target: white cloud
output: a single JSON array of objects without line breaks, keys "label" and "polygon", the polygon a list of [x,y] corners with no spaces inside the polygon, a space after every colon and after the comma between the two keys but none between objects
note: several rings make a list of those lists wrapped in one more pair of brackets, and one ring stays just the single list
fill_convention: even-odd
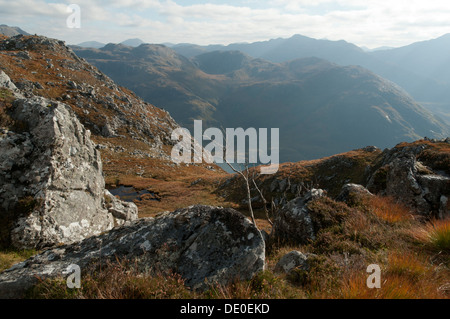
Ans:
[{"label": "white cloud", "polygon": [[[74,44],[86,40],[96,40],[106,42],[118,42],[127,36],[139,37],[148,42],[189,42],[201,44],[255,41],[301,34],[312,37],[336,40],[344,39],[355,44],[372,47],[388,45],[393,46],[404,45],[416,41],[437,37],[450,31],[450,1],[434,0],[311,0],[219,1],[207,3],[197,1],[182,5],[177,0],[117,0],[107,1],[69,0],[48,2],[41,0],[18,0],[12,1],[0,0],[0,18],[2,23],[18,25],[31,32],[60,38]],[[82,8],[82,30],[69,30],[63,26],[68,15],[65,10],[68,4],[74,2]]]}]

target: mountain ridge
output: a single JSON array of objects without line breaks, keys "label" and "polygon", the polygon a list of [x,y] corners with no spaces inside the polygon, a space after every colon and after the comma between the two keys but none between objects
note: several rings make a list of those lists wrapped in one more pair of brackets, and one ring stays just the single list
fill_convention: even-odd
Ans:
[{"label": "mountain ridge", "polygon": [[[232,44],[225,46],[202,46],[185,44],[172,47],[176,51],[189,57],[216,50],[238,50],[256,58],[263,58],[273,62],[286,62],[293,59],[315,56],[343,66],[350,65],[359,65],[395,83],[403,88],[418,101],[435,113],[450,120],[450,93],[450,84],[439,80],[443,78],[447,79],[450,72],[450,62],[442,62],[449,52],[450,45],[446,45],[446,50],[440,50],[430,47],[428,57],[424,59],[422,54],[415,54],[414,60],[407,64],[408,59],[399,58],[398,61],[390,56],[392,52],[400,52],[406,48],[416,47],[448,39],[446,35],[437,39],[416,43],[405,47],[369,52],[365,52],[354,44],[343,41],[318,40],[300,35],[295,35],[290,38],[281,38],[245,44]],[[431,68],[440,74],[436,75],[427,73],[427,62],[436,64]],[[422,65],[421,69],[417,71],[418,66]]]},{"label": "mountain ridge", "polygon": [[29,33],[25,31],[18,27],[11,27],[7,25],[3,24],[1,24],[0,27],[0,34],[2,34],[8,37],[19,35],[30,35]]},{"label": "mountain ridge", "polygon": [[[99,50],[75,49],[78,54],[87,59],[121,84],[128,87],[144,98],[168,110],[185,127],[192,128],[193,119],[203,119],[211,126],[236,127],[281,127],[286,133],[281,137],[282,149],[291,154],[282,158],[290,161],[304,159],[319,158],[370,144],[382,147],[391,147],[404,140],[411,141],[426,136],[444,137],[449,133],[446,125],[420,106],[398,86],[358,66],[340,66],[318,58],[304,58],[281,63],[275,63],[237,51],[216,51],[205,53],[189,60],[167,46],[146,44],[136,48],[113,46]],[[275,117],[268,115],[276,109],[280,116]],[[360,125],[357,131],[349,132],[351,126]],[[308,140],[305,136],[315,136]]]}]

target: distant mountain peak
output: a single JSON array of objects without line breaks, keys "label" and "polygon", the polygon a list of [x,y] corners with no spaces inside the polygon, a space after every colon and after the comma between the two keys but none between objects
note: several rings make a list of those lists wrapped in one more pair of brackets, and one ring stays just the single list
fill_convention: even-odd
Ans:
[{"label": "distant mountain peak", "polygon": [[87,48],[94,48],[99,49],[105,46],[105,44],[97,41],[87,41],[79,44],[76,46]]},{"label": "distant mountain peak", "polygon": [[234,50],[230,51],[221,51],[216,51],[205,53],[197,56],[194,60],[200,69],[205,72],[211,74],[225,74],[230,73],[237,70],[241,68],[253,58],[244,53],[239,51]]},{"label": "distant mountain peak", "polygon": [[26,35],[30,35],[30,34],[18,27],[13,27],[3,24],[1,24],[0,27],[0,34],[2,34],[9,37],[19,35],[19,34]]},{"label": "distant mountain peak", "polygon": [[145,43],[144,41],[138,38],[132,38],[134,39],[129,39],[119,43],[127,46],[136,47],[140,46],[140,45]]},{"label": "distant mountain peak", "polygon": [[123,44],[119,43],[121,44],[111,43],[109,43],[107,44],[100,49],[103,51],[112,51],[116,50],[123,49],[127,48],[127,46]]}]

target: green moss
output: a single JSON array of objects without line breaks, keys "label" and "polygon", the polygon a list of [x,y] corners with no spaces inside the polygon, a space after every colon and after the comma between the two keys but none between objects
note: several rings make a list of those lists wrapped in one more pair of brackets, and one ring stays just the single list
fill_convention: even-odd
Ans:
[{"label": "green moss", "polygon": [[37,254],[37,250],[14,250],[8,249],[6,250],[0,250],[0,272],[9,268],[15,264],[23,261]]},{"label": "green moss", "polygon": [[5,88],[0,88],[0,99],[5,101],[6,102],[12,102],[14,100],[14,96],[12,92],[9,90]]}]

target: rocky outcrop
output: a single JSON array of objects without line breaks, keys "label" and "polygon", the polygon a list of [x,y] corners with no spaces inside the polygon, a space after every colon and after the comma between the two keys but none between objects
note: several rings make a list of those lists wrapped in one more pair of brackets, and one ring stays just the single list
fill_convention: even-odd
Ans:
[{"label": "rocky outcrop", "polygon": [[52,249],[14,266],[0,275],[0,298],[19,298],[23,292],[37,282],[37,278],[51,278],[64,275],[67,268],[72,264],[77,264],[84,271],[100,262],[123,260],[131,261],[132,265],[143,272],[148,270],[162,272],[173,271],[181,275],[185,280],[186,285],[195,289],[202,289],[213,283],[226,284],[236,279],[247,280],[264,269],[265,257],[265,247],[264,242],[257,228],[244,216],[235,210],[206,206],[193,206],[170,213],[165,213],[156,218],[139,219],[126,226],[118,227],[100,236],[89,238],[81,242]]},{"label": "rocky outcrop", "polygon": [[1,70],[0,71],[0,87],[3,87],[8,89],[14,93],[16,94],[20,94],[20,92],[19,90],[13,82],[12,82],[7,74]]},{"label": "rocky outcrop", "polygon": [[393,148],[395,149],[385,151],[383,161],[380,168],[372,175],[367,187],[368,189],[381,195],[391,196],[401,201],[421,215],[429,217],[431,216],[443,218],[450,215],[450,208],[447,204],[450,196],[450,178],[444,173],[425,166],[418,159],[419,154],[425,149],[424,145],[413,147],[406,147],[401,149]]},{"label": "rocky outcrop", "polygon": [[[62,102],[71,107],[82,124],[95,136],[118,139],[111,141],[110,145],[123,147],[133,157],[137,157],[144,153],[146,157],[155,158],[173,165],[167,146],[173,146],[174,142],[171,138],[171,132],[179,126],[169,113],[144,101],[128,90],[119,86],[107,76],[78,56],[62,41],[41,36],[25,36],[20,35],[0,40],[0,69],[4,70],[10,77],[12,81],[25,97],[40,95]],[[137,156],[133,156],[135,152],[139,152]],[[19,75],[17,69],[21,70]]]},{"label": "rocky outcrop", "polygon": [[108,211],[115,219],[116,224],[121,225],[125,224],[127,221],[131,221],[137,219],[138,215],[137,206],[133,203],[120,200],[115,196],[111,194],[108,190],[105,189],[104,192],[105,206]]},{"label": "rocky outcrop", "polygon": [[273,230],[276,241],[304,244],[311,240],[315,240],[315,234],[313,222],[309,211],[307,205],[310,201],[317,199],[325,195],[325,191],[318,189],[313,189],[304,196],[297,198],[287,203],[276,216],[274,221]]},{"label": "rocky outcrop", "polygon": [[[11,245],[17,248],[37,248],[75,242],[111,229],[117,225],[137,218],[137,206],[130,204],[121,212],[118,203],[108,210],[105,193],[105,184],[102,172],[102,164],[100,154],[90,139],[90,132],[83,127],[70,108],[64,104],[39,97],[23,99],[17,98],[11,109],[10,116],[15,124],[10,128],[2,128],[0,139],[0,216],[4,222],[2,226],[3,238],[8,242],[1,245]],[[1,83],[9,83],[5,78]]]},{"label": "rocky outcrop", "polygon": [[77,61],[83,61],[69,48],[66,49],[64,41],[49,38],[45,37],[35,36],[27,37],[22,34],[18,34],[0,42],[0,51],[18,51],[25,52],[25,50],[36,50],[45,47],[54,52],[57,53],[64,51],[68,51],[73,59]]}]

